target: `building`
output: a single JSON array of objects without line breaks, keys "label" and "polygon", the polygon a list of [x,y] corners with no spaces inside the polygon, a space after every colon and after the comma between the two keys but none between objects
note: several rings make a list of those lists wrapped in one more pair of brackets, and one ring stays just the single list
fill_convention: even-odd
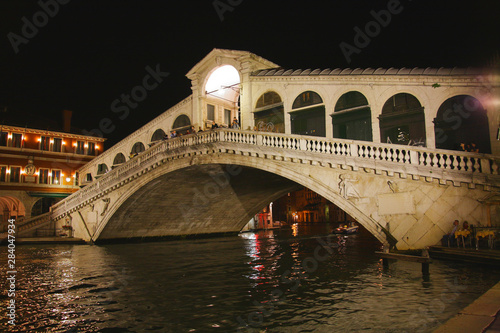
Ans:
[{"label": "building", "polygon": [[91,136],[69,133],[71,115],[70,111],[65,111],[65,124],[62,131],[45,130],[33,128],[4,125],[0,125],[0,212],[1,230],[5,232],[8,219],[13,218],[20,220],[39,215],[48,211],[51,205],[79,189],[77,170],[102,152],[105,139]]}]

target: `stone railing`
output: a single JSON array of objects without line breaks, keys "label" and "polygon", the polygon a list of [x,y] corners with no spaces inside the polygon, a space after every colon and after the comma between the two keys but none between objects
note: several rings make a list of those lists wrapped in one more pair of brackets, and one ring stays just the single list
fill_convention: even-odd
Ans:
[{"label": "stone railing", "polygon": [[51,212],[49,212],[21,221],[17,226],[19,236],[20,235],[36,228],[43,226],[48,223],[51,222]]},{"label": "stone railing", "polygon": [[489,155],[454,151],[431,149],[419,147],[348,140],[262,132],[245,131],[229,129],[220,129],[213,131],[209,131],[162,141],[118,167],[110,171],[89,185],[51,207],[53,218],[62,216],[67,212],[85,203],[89,200],[126,182],[131,176],[140,175],[143,171],[154,167],[177,149],[185,147],[193,147],[209,143],[229,143],[241,150],[256,148],[274,150],[278,149],[282,157],[288,153],[295,156],[299,153],[308,155],[307,159],[313,159],[319,162],[331,161],[334,156],[341,162],[348,160],[353,169],[370,167],[375,164],[377,171],[383,170],[389,174],[403,170],[411,170],[411,174],[418,176],[437,178],[441,177],[445,173],[451,173],[461,175],[458,180],[468,182],[485,182],[488,176],[497,178],[499,168],[500,158]]}]

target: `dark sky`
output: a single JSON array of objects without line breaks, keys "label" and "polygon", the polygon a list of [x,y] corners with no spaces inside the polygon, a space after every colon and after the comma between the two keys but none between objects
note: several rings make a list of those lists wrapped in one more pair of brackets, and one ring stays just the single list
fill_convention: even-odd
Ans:
[{"label": "dark sky", "polygon": [[[62,109],[73,110],[73,125],[86,130],[97,128],[101,119],[110,118],[117,129],[105,135],[113,143],[129,134],[190,94],[190,82],[184,75],[200,60],[215,47],[250,51],[286,68],[445,67],[490,66],[499,53],[500,1],[400,0],[381,1],[331,0],[326,1],[220,0],[197,1],[135,0],[61,0],[56,14],[43,16],[41,3],[55,3],[56,0],[26,1],[19,0],[0,0],[0,109],[7,107],[0,120],[9,119],[6,115],[32,113],[22,118],[26,125],[36,127],[35,121],[39,115],[58,121]],[[111,102],[141,83],[147,67],[157,67],[170,75],[122,121],[111,109]],[[367,23],[374,20],[371,11],[387,10],[388,6],[394,6],[389,23],[372,32],[373,37],[353,54],[349,64],[339,45],[344,43],[354,46],[355,26],[364,31]],[[231,9],[224,12],[222,21],[214,6],[214,2]],[[37,32],[25,28],[27,20],[31,24],[38,19]]]}]

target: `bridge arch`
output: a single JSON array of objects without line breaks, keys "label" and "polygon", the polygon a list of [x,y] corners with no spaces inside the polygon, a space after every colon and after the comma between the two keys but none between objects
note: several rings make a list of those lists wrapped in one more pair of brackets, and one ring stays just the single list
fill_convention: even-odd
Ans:
[{"label": "bridge arch", "polygon": [[[131,183],[130,188],[113,203],[106,212],[95,233],[94,239],[141,237],[155,236],[157,232],[168,230],[168,235],[195,234],[200,233],[238,231],[257,213],[267,204],[293,190],[306,187],[324,197],[354,218],[384,244],[389,245],[385,235],[380,225],[338,192],[338,187],[304,173],[302,168],[285,168],[277,161],[265,160],[265,163],[236,155],[215,154],[207,158],[181,159],[173,160],[151,171],[147,178]],[[185,214],[191,217],[186,220]],[[142,224],[138,226],[139,219]]]}]

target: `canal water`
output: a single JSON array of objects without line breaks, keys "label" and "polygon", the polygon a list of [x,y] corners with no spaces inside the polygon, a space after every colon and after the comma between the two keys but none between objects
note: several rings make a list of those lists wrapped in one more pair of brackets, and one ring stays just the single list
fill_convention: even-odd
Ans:
[{"label": "canal water", "polygon": [[[276,231],[264,231],[222,238],[95,246],[79,245],[25,245],[16,247],[16,326],[8,325],[6,317],[7,285],[5,278],[0,281],[2,303],[0,332],[237,332],[381,332],[430,332],[495,284],[500,278],[499,269],[434,260],[429,279],[423,279],[419,263],[396,262],[386,271],[373,252],[380,249],[380,244],[364,230],[353,236],[327,236],[330,225],[311,225]],[[7,250],[4,246],[1,251],[3,278],[6,270]]]}]

